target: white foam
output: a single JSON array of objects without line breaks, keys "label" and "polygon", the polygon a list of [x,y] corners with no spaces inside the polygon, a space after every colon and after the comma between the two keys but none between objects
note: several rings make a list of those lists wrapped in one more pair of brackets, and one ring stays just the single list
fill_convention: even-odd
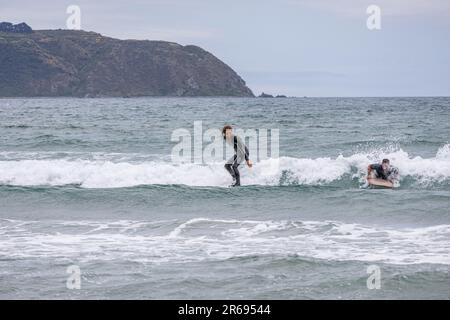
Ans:
[{"label": "white foam", "polygon": [[[231,182],[228,174],[223,167],[223,163],[213,163],[208,165],[186,164],[174,164],[170,162],[160,160],[156,161],[142,160],[128,161],[126,156],[115,157],[114,161],[103,155],[101,159],[77,159],[72,156],[66,158],[50,159],[46,158],[11,160],[0,161],[0,184],[23,186],[47,185],[54,186],[76,184],[86,188],[111,188],[158,184],[164,185],[173,184],[180,184],[192,186],[226,186]],[[383,152],[357,153],[347,157],[340,155],[335,158],[323,157],[314,159],[285,157],[264,160],[255,164],[254,168],[250,170],[244,166],[242,167],[243,183],[249,185],[277,185],[281,183],[288,184],[321,185],[342,179],[346,175],[352,175],[356,177],[363,177],[368,164],[377,161],[385,157],[391,159],[392,164],[399,168],[402,177],[411,177],[418,182],[442,182],[450,179],[450,147],[448,143],[438,150],[436,157],[430,158],[415,157],[402,150]]]},{"label": "white foam", "polygon": [[259,221],[219,220],[204,218],[198,218],[179,223],[160,234],[156,225],[167,227],[175,223],[166,221],[156,222],[134,221],[102,222],[79,221],[69,222],[32,222],[0,220],[0,257],[17,258],[70,258],[78,261],[123,259],[147,263],[182,262],[212,260],[224,260],[232,258],[260,255],[274,255],[280,257],[297,256],[325,260],[381,262],[395,264],[416,264],[425,263],[450,265],[450,225],[441,225],[428,227],[396,229],[344,223],[336,221]]}]

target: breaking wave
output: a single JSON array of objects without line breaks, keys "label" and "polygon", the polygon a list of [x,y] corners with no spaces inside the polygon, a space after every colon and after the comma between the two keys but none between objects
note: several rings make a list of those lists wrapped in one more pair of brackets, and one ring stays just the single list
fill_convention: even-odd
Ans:
[{"label": "breaking wave", "polygon": [[[150,160],[138,155],[119,156],[115,154],[77,158],[76,155],[56,154],[57,156],[33,154],[33,156],[11,159],[3,155],[0,159],[0,184],[18,186],[52,186],[75,185],[85,188],[108,188],[129,187],[141,185],[176,185],[225,187],[231,182],[228,174],[223,167],[223,163],[216,162],[208,165],[188,164],[175,164],[166,160]],[[400,169],[402,181],[408,180],[421,185],[449,183],[450,175],[450,145],[446,144],[439,149],[435,157],[425,158],[410,155],[401,149],[388,152],[379,151],[366,153],[362,152],[347,156],[340,155],[334,158],[326,157],[312,159],[306,158],[281,157],[277,159],[268,159],[256,163],[253,169],[244,168],[241,170],[244,184],[269,186],[286,185],[324,185],[343,180],[362,180],[368,164],[386,157],[391,159],[391,163]]]}]

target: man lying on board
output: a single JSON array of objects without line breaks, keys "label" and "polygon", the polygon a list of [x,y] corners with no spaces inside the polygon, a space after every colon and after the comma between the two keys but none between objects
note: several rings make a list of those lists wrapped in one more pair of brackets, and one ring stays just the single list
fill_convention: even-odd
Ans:
[{"label": "man lying on board", "polygon": [[381,164],[372,164],[368,166],[367,182],[371,185],[375,185],[387,187],[391,187],[390,188],[398,186],[399,178],[399,172],[398,168],[390,165],[389,159],[383,159]]}]

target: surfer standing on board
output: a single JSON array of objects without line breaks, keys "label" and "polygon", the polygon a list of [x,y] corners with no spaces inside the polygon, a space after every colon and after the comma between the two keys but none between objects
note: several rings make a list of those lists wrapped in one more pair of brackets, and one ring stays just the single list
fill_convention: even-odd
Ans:
[{"label": "surfer standing on board", "polygon": [[233,178],[233,184],[230,186],[240,186],[240,174],[238,168],[241,163],[245,160],[249,168],[251,168],[253,164],[249,158],[249,152],[247,146],[243,142],[240,137],[233,134],[232,128],[229,124],[223,127],[222,132],[223,137],[229,145],[233,145],[234,151],[234,156],[229,159],[225,164],[225,168],[230,174]]},{"label": "surfer standing on board", "polygon": [[368,170],[367,179],[368,183],[372,185],[377,185],[389,187],[394,187],[398,185],[399,177],[399,172],[398,168],[390,165],[389,159],[383,159],[381,164],[372,164],[368,166]]}]

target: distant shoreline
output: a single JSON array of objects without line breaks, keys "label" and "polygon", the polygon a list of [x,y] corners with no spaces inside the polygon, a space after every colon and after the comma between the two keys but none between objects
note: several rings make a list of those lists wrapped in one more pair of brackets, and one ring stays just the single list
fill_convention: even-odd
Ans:
[{"label": "distant shoreline", "polygon": [[177,99],[211,99],[218,98],[241,99],[254,99],[269,100],[292,99],[332,99],[336,98],[349,99],[351,98],[360,99],[393,98],[450,98],[450,94],[449,96],[303,96],[305,97],[297,96],[289,96],[281,98],[273,97],[274,98],[254,97],[226,96],[144,96],[122,97],[109,96],[95,97],[86,97],[64,96],[20,96],[4,97],[0,97],[0,100],[17,99],[80,99],[84,100],[105,99],[144,99],[151,98],[160,99],[164,98]]}]

